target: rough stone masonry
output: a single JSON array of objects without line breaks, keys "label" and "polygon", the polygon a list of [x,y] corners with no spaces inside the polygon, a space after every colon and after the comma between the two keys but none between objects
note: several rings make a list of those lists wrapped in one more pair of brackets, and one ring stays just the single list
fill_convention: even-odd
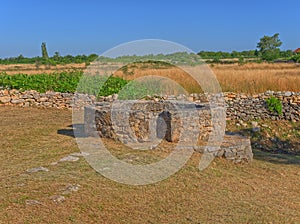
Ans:
[{"label": "rough stone masonry", "polygon": [[[279,120],[287,120],[295,122],[300,121],[300,92],[292,92],[288,91],[282,92],[266,91],[265,93],[255,94],[230,93],[232,92],[224,93],[224,99],[227,105],[226,116],[227,114],[227,119],[234,120],[250,121],[259,119],[266,120],[264,119]],[[61,109],[65,108],[72,109],[72,104],[74,96],[77,96],[72,93],[68,93],[50,92],[42,93],[32,90],[25,91],[2,89],[2,91],[0,86],[0,106],[3,105],[26,107],[58,108]],[[166,100],[184,100],[200,104],[208,101],[204,94],[195,94],[195,93],[187,96],[183,95],[175,96],[162,96]],[[265,100],[273,96],[281,100],[283,109],[283,115],[278,115],[277,113],[268,111]],[[96,101],[111,102],[118,98],[114,95],[113,96],[101,97],[97,100],[95,96],[88,96],[91,100],[91,104],[95,103]]]},{"label": "rough stone masonry", "polygon": [[210,104],[196,104],[189,102],[185,102],[157,101],[141,101],[115,101],[111,103],[106,102],[98,103],[92,106],[86,106],[84,110],[85,130],[85,135],[92,136],[98,135],[104,138],[111,138],[127,144],[136,145],[140,143],[149,143],[154,144],[153,148],[158,141],[163,140],[183,145],[185,147],[192,147],[195,151],[203,153],[207,149],[206,145],[214,145],[219,144],[218,150],[213,152],[217,157],[224,157],[235,162],[241,162],[243,161],[250,162],[253,157],[250,140],[251,139],[237,135],[224,135],[225,129],[225,113],[224,120],[212,120],[212,114],[217,113],[222,113],[222,110],[211,110]]}]

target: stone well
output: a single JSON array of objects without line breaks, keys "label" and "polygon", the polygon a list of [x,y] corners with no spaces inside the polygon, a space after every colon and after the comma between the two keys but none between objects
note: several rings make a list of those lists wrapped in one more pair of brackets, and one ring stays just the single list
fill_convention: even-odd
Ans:
[{"label": "stone well", "polygon": [[211,109],[209,104],[197,104],[183,101],[179,102],[163,101],[159,102],[151,101],[134,101],[116,101],[112,103],[102,102],[92,106],[88,106],[84,108],[85,133],[88,137],[97,135],[104,138],[109,138],[117,140],[134,148],[138,148],[142,145],[143,147],[154,148],[163,140],[179,144],[184,147],[193,147],[194,151],[203,152],[205,149],[205,145],[210,144],[219,143],[218,151],[213,152],[216,156],[225,157],[236,162],[245,161],[251,161],[253,156],[250,141],[249,139],[241,136],[224,136],[225,130],[225,120],[211,119],[226,113],[223,108],[217,108]]}]

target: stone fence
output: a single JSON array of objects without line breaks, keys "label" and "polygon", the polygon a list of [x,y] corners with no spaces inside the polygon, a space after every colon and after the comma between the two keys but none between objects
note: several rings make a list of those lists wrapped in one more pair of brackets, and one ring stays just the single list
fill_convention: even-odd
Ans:
[{"label": "stone fence", "polygon": [[[250,95],[231,93],[224,93],[224,99],[227,105],[227,119],[234,120],[241,120],[246,121],[259,119],[286,120],[294,121],[295,122],[300,121],[300,92],[278,92],[268,91],[261,94]],[[0,105],[12,105],[24,107],[30,107],[28,106],[48,108],[67,108],[71,110],[74,94],[70,93],[61,93],[53,92],[39,93],[33,90],[21,92],[17,90],[0,90]],[[202,94],[191,94],[188,96],[181,95],[177,96],[166,96],[150,98],[150,100],[158,101],[163,100],[179,100],[193,102],[197,104],[201,104],[207,102],[206,96]],[[278,98],[281,100],[283,108],[283,114],[281,115],[269,111],[266,104],[266,100],[272,96]],[[105,97],[101,97],[98,101],[107,102],[111,102],[117,99],[117,95]],[[91,104],[96,101],[95,97],[91,97]]]},{"label": "stone fence", "polygon": [[[278,92],[268,91],[262,94],[252,95],[238,94],[232,93],[228,93],[224,94],[224,98],[227,105],[227,117],[232,120],[241,120],[246,121],[260,119],[264,120],[268,119],[277,120],[287,120],[295,122],[300,120],[300,93],[288,92]],[[282,115],[279,115],[275,112],[270,112],[267,107],[266,100],[272,96],[278,98],[282,103]]]}]

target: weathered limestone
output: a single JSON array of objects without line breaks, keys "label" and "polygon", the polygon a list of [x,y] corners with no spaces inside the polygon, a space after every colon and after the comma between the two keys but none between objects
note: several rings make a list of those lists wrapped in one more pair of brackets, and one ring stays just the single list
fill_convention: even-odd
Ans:
[{"label": "weathered limestone", "polygon": [[[294,122],[300,121],[300,92],[280,92],[268,91],[264,93],[251,95],[232,93],[224,93],[224,99],[227,105],[226,115],[228,120],[249,121],[260,119],[283,120],[295,121]],[[105,97],[101,97],[97,100],[95,96],[90,96],[83,94],[62,93],[54,92],[38,93],[37,91],[31,90],[22,92],[17,90],[0,89],[0,105],[7,105],[24,107],[28,107],[57,108],[61,109],[65,108],[72,109],[73,101],[75,95],[77,100],[76,105],[80,105],[81,100],[84,107],[89,100],[91,105],[98,101],[105,102],[117,101],[117,94]],[[188,96],[183,95],[173,96],[150,97],[149,101],[170,100],[182,100],[188,102],[193,102],[199,104],[207,103],[207,97],[203,94],[195,94],[195,93]],[[273,96],[281,100],[283,108],[283,114],[279,115],[275,112],[270,112],[266,105],[266,99]]]},{"label": "weathered limestone", "polygon": [[[253,158],[253,155],[251,146],[251,142],[249,138],[239,135],[231,135],[225,134],[222,143],[219,150],[215,152],[215,156],[218,157],[223,157],[236,163],[245,162],[251,162]],[[196,151],[202,153],[205,151],[205,146],[197,146],[193,148]]]},{"label": "weathered limestone", "polygon": [[[164,101],[159,102],[149,101],[116,101],[113,103],[99,103],[94,106],[89,106],[85,107],[85,134],[89,136],[99,135],[100,137],[116,139],[126,144],[131,143],[133,144],[138,143],[149,142],[155,146],[162,139],[170,142],[179,143],[185,147],[191,147],[200,152],[204,152],[206,144],[214,144],[219,143],[218,151],[212,152],[217,156],[226,158],[238,162],[246,161],[248,162],[252,160],[253,156],[249,139],[241,136],[234,136],[224,135],[225,129],[225,118],[218,114],[222,110],[211,110],[208,104],[197,105],[193,103]],[[212,114],[216,113],[221,119],[212,121]]]},{"label": "weathered limestone", "polygon": [[[191,136],[195,136],[196,132],[203,130],[201,136],[205,136],[205,133],[209,133],[211,127],[210,114],[209,110],[206,107],[197,105],[197,109],[195,104],[182,103],[181,105],[168,102],[136,101],[128,101],[124,102],[118,101],[113,104],[107,103],[101,103],[96,106],[85,107],[85,129],[87,134],[90,135],[92,130],[93,132],[95,125],[100,137],[104,137],[117,139],[123,142],[143,142],[152,141],[156,138],[165,139],[171,142],[178,142],[180,137],[180,131],[185,124],[185,131],[190,132]],[[201,126],[195,130],[195,125]],[[95,117],[95,123],[91,118]],[[198,119],[200,115],[202,119]],[[185,141],[189,141],[187,138]]]}]

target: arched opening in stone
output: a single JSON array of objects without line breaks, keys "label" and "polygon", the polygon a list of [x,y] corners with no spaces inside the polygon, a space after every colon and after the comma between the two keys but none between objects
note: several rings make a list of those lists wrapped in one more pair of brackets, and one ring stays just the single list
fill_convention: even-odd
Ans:
[{"label": "arched opening in stone", "polygon": [[159,113],[156,123],[156,134],[157,138],[162,139],[164,139],[168,141],[171,141],[171,116],[170,112],[166,111],[162,111],[164,112]]}]

